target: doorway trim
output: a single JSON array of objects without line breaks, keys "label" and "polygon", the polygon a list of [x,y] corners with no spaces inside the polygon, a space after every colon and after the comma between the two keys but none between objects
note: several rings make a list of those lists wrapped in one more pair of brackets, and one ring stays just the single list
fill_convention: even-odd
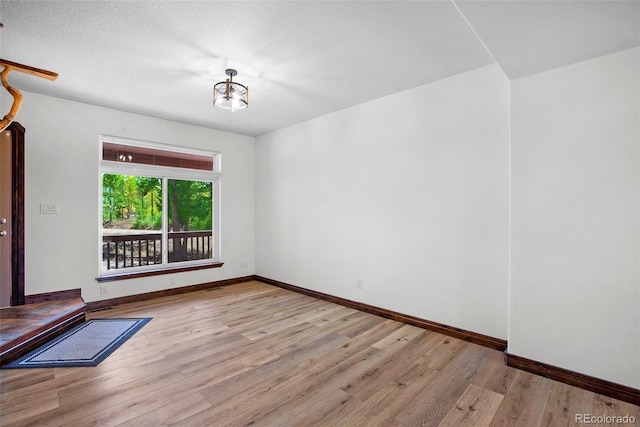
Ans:
[{"label": "doorway trim", "polygon": [[11,142],[12,162],[11,166],[12,194],[12,239],[11,243],[12,247],[12,257],[11,261],[12,277],[11,306],[20,305],[25,304],[25,293],[24,252],[25,248],[24,241],[24,141],[25,128],[17,122],[13,122],[5,129],[11,131]]}]

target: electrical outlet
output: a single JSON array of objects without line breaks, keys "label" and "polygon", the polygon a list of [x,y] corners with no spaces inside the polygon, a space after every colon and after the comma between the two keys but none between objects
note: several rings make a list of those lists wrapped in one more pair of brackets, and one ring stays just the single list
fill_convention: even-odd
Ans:
[{"label": "electrical outlet", "polygon": [[100,285],[100,295],[104,295],[108,294],[108,290],[107,285]]},{"label": "electrical outlet", "polygon": [[362,280],[358,280],[357,283],[356,287],[358,288],[356,289],[362,289],[363,285],[363,281]]}]

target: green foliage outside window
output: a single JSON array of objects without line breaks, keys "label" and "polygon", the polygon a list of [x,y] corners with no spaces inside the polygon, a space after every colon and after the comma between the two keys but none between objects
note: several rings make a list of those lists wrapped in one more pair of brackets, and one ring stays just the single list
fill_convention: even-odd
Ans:
[{"label": "green foliage outside window", "polygon": [[173,231],[189,231],[212,230],[212,185],[210,182],[179,180],[170,179],[168,182],[169,222],[169,229]]},{"label": "green foliage outside window", "polygon": [[[125,228],[144,230],[160,230],[162,226],[162,178],[111,174],[103,174],[103,226],[110,227],[130,221],[130,225]],[[168,207],[169,231],[182,231],[212,230],[212,182],[168,179]]]}]

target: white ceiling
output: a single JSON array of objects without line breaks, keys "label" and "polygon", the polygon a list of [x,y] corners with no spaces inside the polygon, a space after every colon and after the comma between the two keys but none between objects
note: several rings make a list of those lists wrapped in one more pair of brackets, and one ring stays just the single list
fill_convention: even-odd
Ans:
[{"label": "white ceiling", "polygon": [[[640,45],[640,0],[492,1],[469,0],[397,1],[62,1],[0,0],[0,58],[57,72],[61,76],[53,82],[12,71],[8,81],[19,89],[237,133],[256,136],[302,121],[497,62],[510,79],[520,77]],[[250,108],[235,113],[212,107],[212,85],[224,79],[226,67],[239,70],[235,80],[250,87]]]}]

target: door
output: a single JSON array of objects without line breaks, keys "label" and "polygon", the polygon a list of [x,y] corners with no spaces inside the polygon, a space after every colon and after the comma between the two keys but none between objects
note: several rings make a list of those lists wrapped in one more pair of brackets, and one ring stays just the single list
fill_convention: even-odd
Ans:
[{"label": "door", "polygon": [[25,304],[24,285],[24,137],[25,129],[18,122],[13,122],[5,130],[0,132],[0,307],[20,305]]},{"label": "door", "polygon": [[12,149],[11,130],[8,129],[1,132],[0,139],[0,308],[11,306],[12,282],[12,248],[11,241],[12,219]]}]

